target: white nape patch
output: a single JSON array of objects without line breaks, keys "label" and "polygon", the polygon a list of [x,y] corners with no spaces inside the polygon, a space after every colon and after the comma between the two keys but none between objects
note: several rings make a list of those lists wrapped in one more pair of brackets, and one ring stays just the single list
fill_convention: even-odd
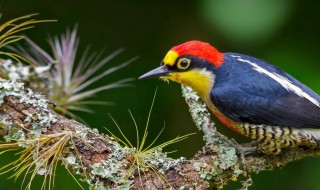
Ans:
[{"label": "white nape patch", "polygon": [[268,76],[276,81],[288,91],[292,91],[293,92],[299,96],[305,98],[320,108],[320,103],[315,99],[305,92],[300,88],[292,83],[289,79],[276,73],[274,73],[270,72],[254,63],[248,60],[243,59],[239,56],[230,55],[233,57],[236,57],[239,61],[247,63],[251,65],[255,70]]}]

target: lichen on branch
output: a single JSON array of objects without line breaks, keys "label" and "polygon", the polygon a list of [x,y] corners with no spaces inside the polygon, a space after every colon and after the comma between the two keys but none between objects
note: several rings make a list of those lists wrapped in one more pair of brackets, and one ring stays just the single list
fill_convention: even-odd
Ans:
[{"label": "lichen on branch", "polygon": [[[6,152],[7,148],[21,150],[21,156],[8,167],[4,168],[8,171],[17,169],[19,172],[14,173],[15,176],[20,176],[24,171],[26,175],[35,168],[30,177],[30,183],[25,187],[30,188],[32,180],[36,174],[44,175],[52,182],[51,178],[55,173],[55,169],[58,163],[62,163],[70,173],[82,175],[83,179],[87,182],[92,189],[119,188],[134,188],[134,184],[138,183],[137,187],[145,186],[150,179],[146,177],[152,175],[154,185],[153,189],[163,188],[167,188],[173,185],[178,186],[172,179],[167,176],[168,172],[173,171],[177,174],[182,170],[182,166],[188,162],[184,159],[172,159],[158,149],[148,152],[154,156],[148,156],[145,168],[153,168],[139,173],[138,167],[132,160],[132,156],[134,147],[130,148],[121,145],[113,138],[107,135],[99,134],[97,130],[88,128],[76,121],[67,119],[51,110],[49,103],[43,96],[28,89],[24,89],[24,84],[1,79],[0,84],[1,103],[0,106],[0,127],[7,142],[3,143],[0,147]],[[193,184],[198,183],[195,180]],[[180,180],[179,184],[183,184]]]}]

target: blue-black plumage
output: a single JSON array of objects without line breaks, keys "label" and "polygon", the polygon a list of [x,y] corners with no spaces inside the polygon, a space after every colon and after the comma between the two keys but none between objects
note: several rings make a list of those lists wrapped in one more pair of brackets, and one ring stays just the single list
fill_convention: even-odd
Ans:
[{"label": "blue-black plumage", "polygon": [[274,66],[262,60],[250,56],[233,53],[225,53],[225,58],[223,63],[216,71],[215,84],[210,95],[213,104],[218,108],[220,112],[234,121],[242,123],[245,122],[255,124],[263,124],[277,126],[284,126],[296,128],[320,128],[320,106],[319,108],[320,97],[312,90],[285,72]]}]

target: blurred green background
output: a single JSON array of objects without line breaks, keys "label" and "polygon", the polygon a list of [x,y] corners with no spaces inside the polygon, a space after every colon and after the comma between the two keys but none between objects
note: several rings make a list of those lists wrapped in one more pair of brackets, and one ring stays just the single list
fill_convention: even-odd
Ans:
[{"label": "blurred green background", "polygon": [[[99,51],[106,46],[106,55],[119,48],[126,47],[126,51],[108,65],[116,65],[139,54],[139,59],[126,68],[109,76],[94,85],[97,86],[124,78],[132,77],[136,78],[142,74],[157,66],[170,47],[186,41],[195,39],[209,42],[223,52],[237,52],[247,54],[264,59],[283,69],[320,94],[320,10],[320,5],[318,1],[278,0],[175,0],[150,1],[146,0],[102,0],[88,1],[72,0],[64,1],[60,0],[52,1],[47,0],[37,1],[0,0],[2,17],[1,22],[30,13],[40,13],[39,19],[57,19],[59,22],[42,24],[25,34],[48,50],[46,42],[48,36],[63,33],[68,26],[72,28],[75,24],[79,25],[78,33],[80,37],[80,52],[88,45],[92,45],[92,51]],[[144,127],[155,89],[159,87],[151,119],[149,143],[163,126],[165,121],[166,128],[158,143],[163,142],[177,136],[193,132],[198,132],[186,140],[170,147],[165,150],[178,150],[172,157],[184,156],[189,158],[197,152],[203,145],[201,132],[197,130],[191,119],[181,94],[180,85],[172,83],[168,84],[155,79],[141,81],[137,80],[133,82],[133,87],[112,90],[99,93],[94,99],[114,102],[116,106],[93,106],[95,114],[79,114],[90,126],[96,128],[105,133],[104,126],[118,134],[116,128],[107,114],[113,115],[133,142],[135,133],[131,119],[127,110],[131,110],[135,116],[142,132]],[[267,171],[253,176],[253,185],[250,189],[320,189],[320,158],[308,158],[272,171]],[[59,168],[55,189],[80,189],[68,173],[63,168]],[[12,179],[7,180],[8,174],[0,176],[0,189],[20,189],[21,179],[16,182]],[[236,134],[217,122],[218,129],[223,133],[242,142],[249,141]],[[12,158],[8,154],[1,155],[0,162],[5,163]],[[41,189],[41,176],[34,184],[33,189]],[[239,181],[228,185],[227,189],[234,189],[239,187]]]}]

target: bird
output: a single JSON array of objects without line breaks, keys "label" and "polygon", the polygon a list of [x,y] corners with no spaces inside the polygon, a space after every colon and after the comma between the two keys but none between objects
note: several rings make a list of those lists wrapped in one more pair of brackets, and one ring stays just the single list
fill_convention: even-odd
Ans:
[{"label": "bird", "polygon": [[264,60],[247,55],[236,53],[221,53],[214,47],[208,43],[196,40],[192,40],[173,47],[169,50],[161,62],[160,66],[150,71],[139,77],[139,79],[158,77],[166,81],[170,80],[192,88],[196,92],[211,111],[224,125],[243,136],[251,138],[256,145],[259,153],[278,155],[284,149],[288,149],[294,147],[301,147],[309,149],[315,149],[320,147],[320,96],[308,87],[284,71]]}]

